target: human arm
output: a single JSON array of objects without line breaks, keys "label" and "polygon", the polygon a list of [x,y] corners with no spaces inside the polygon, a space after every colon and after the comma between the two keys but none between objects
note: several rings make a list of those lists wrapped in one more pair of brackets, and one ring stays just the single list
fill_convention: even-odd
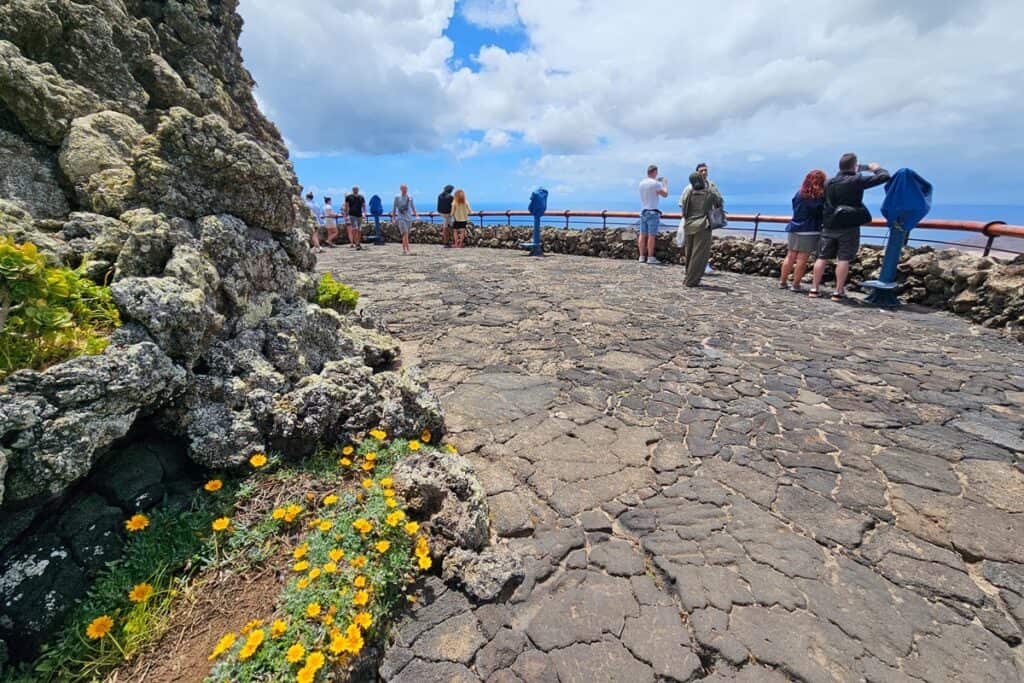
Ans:
[{"label": "human arm", "polygon": [[659,179],[661,183],[661,189],[658,190],[658,195],[663,198],[667,197],[669,193],[668,188],[668,183],[666,178],[663,177]]},{"label": "human arm", "polygon": [[686,201],[687,201],[692,191],[692,186],[687,185],[680,197],[678,204],[680,208],[685,210]]},{"label": "human arm", "polygon": [[868,169],[873,174],[869,176],[859,176],[861,181],[862,188],[866,189],[878,186],[887,182],[891,177],[890,173],[885,169],[881,167],[876,163],[872,163],[868,165]]},{"label": "human arm", "polygon": [[419,219],[418,212],[416,208],[415,203],[412,197],[410,195],[409,202],[411,211],[413,215],[417,220]]}]

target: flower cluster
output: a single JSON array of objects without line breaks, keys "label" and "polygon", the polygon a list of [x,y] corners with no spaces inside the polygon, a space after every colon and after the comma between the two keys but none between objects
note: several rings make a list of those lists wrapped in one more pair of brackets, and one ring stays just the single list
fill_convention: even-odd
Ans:
[{"label": "flower cluster", "polygon": [[406,601],[405,588],[416,579],[417,569],[424,572],[432,567],[428,541],[417,522],[409,519],[390,472],[398,459],[429,444],[432,436],[425,430],[417,441],[389,440],[385,431],[374,429],[361,443],[345,445],[331,456],[339,467],[341,486],[334,491],[306,494],[302,503],[292,502],[272,510],[269,520],[292,539],[288,553],[289,580],[278,601],[275,613],[281,626],[279,634],[272,626],[268,642],[262,629],[226,634],[209,656],[218,662],[211,673],[212,681],[268,679],[313,682],[349,665],[375,636],[397,605]]}]

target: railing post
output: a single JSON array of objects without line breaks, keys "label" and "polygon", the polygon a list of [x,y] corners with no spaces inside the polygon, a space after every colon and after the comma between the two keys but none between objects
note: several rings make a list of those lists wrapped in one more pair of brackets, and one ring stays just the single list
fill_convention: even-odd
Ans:
[{"label": "railing post", "polygon": [[430,212],[429,215],[431,224],[434,224],[434,212]]},{"label": "railing post", "polygon": [[607,215],[607,210],[602,210],[602,225],[603,229],[607,229],[607,220],[606,213]]},{"label": "railing post", "polygon": [[565,210],[564,214],[565,216],[565,220],[567,230],[570,226],[570,210]]},{"label": "railing post", "polygon": [[752,237],[752,241],[756,241],[757,239],[758,228],[759,226],[760,213],[756,213],[754,220],[754,228]]},{"label": "railing post", "polygon": [[481,229],[484,225],[484,211],[479,211],[478,214],[480,222]]},{"label": "railing post", "polygon": [[511,212],[510,210],[506,210],[507,224],[510,228],[511,226]]},{"label": "railing post", "polygon": [[982,233],[988,237],[983,254],[984,258],[989,256],[996,236],[989,233],[990,227],[994,225],[1005,225],[1005,221],[990,221],[982,228]]}]

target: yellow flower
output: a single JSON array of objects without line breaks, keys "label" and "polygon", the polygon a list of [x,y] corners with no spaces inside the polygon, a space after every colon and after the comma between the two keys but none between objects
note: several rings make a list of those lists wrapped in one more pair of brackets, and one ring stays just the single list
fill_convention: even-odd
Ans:
[{"label": "yellow flower", "polygon": [[361,555],[350,561],[351,566],[358,569],[365,567],[368,561],[365,555]]},{"label": "yellow flower", "polygon": [[394,508],[398,506],[397,500],[396,502],[393,498],[387,498],[385,501],[385,505],[389,508]]},{"label": "yellow flower", "polygon": [[275,639],[279,637],[285,633],[287,629],[287,623],[282,620],[275,620],[272,624],[270,634],[271,638]]},{"label": "yellow flower", "polygon": [[326,496],[323,500],[323,504],[326,506],[330,506],[336,504],[338,501],[338,495],[331,494]]},{"label": "yellow flower", "polygon": [[424,429],[421,433],[420,438],[422,442],[426,443],[430,443],[432,437],[431,433],[429,429]]},{"label": "yellow flower", "polygon": [[389,477],[380,480],[380,484],[382,488],[389,489],[393,486],[393,479]]},{"label": "yellow flower", "polygon": [[332,626],[334,622],[334,620],[333,615],[328,614],[323,617],[322,620],[323,623],[328,626]]},{"label": "yellow flower", "polygon": [[305,654],[305,650],[302,644],[298,643],[294,643],[286,652],[286,661],[293,664],[302,660]]},{"label": "yellow flower", "polygon": [[299,589],[302,590],[306,589],[310,584],[309,578],[303,577],[296,584]]},{"label": "yellow flower", "polygon": [[382,492],[385,497],[387,498],[391,498],[395,497],[396,494],[394,490],[390,488],[385,488]]},{"label": "yellow flower", "polygon": [[304,667],[299,669],[296,675],[296,679],[297,683],[313,683],[316,673],[316,671]]},{"label": "yellow flower", "polygon": [[420,442],[417,440],[413,440],[408,443],[409,450],[414,452],[419,450],[421,446]]},{"label": "yellow flower", "polygon": [[312,519],[308,522],[308,526],[311,528],[318,526],[321,522],[322,520],[318,517],[313,519]]},{"label": "yellow flower", "polygon": [[323,572],[326,574],[331,574],[336,573],[337,569],[337,565],[333,562],[328,562],[323,565]]},{"label": "yellow flower", "polygon": [[367,580],[365,576],[360,575],[356,577],[353,581],[353,585],[357,588],[363,588],[366,586]]},{"label": "yellow flower", "polygon": [[364,646],[364,641],[362,635],[357,627],[353,624],[348,627],[346,635],[347,647],[348,652],[354,655],[358,654]]},{"label": "yellow flower", "polygon": [[272,518],[276,520],[281,520],[285,518],[286,512],[284,508],[275,508],[272,513]]},{"label": "yellow flower", "polygon": [[387,437],[386,432],[379,429],[374,429],[369,432],[369,434],[371,437],[379,441],[384,441]]},{"label": "yellow flower", "polygon": [[204,489],[208,492],[214,492],[219,491],[222,487],[222,481],[218,479],[213,479],[205,482]]},{"label": "yellow flower", "polygon": [[236,634],[232,633],[228,633],[221,638],[210,655],[208,656],[208,660],[211,660],[215,659],[228,650],[234,645],[237,639]]},{"label": "yellow flower", "polygon": [[148,527],[150,520],[145,514],[135,514],[125,522],[125,528],[130,532],[135,532],[140,531]]},{"label": "yellow flower", "polygon": [[249,621],[240,631],[241,635],[246,635],[254,629],[262,625],[263,621],[259,619],[255,619]]},{"label": "yellow flower", "polygon": [[314,651],[307,656],[305,666],[311,670],[316,671],[323,667],[325,660],[324,655],[318,651]]},{"label": "yellow flower", "polygon": [[330,559],[335,562],[339,562],[344,556],[344,551],[340,549],[335,548],[330,551],[329,554]]},{"label": "yellow flower", "polygon": [[360,518],[353,522],[353,527],[363,535],[368,534],[372,530],[373,526],[369,521],[363,518]]},{"label": "yellow flower", "polygon": [[377,542],[375,546],[377,551],[380,553],[386,553],[390,548],[390,541],[384,540],[380,540],[382,541]]},{"label": "yellow flower", "polygon": [[325,520],[319,523],[319,530],[322,532],[327,532],[333,527],[333,523],[329,521]]},{"label": "yellow flower", "polygon": [[414,521],[410,521],[404,525],[404,529],[407,534],[411,536],[416,534],[419,530],[419,524]]},{"label": "yellow flower", "polygon": [[361,464],[361,469],[366,472],[371,472],[374,468],[374,464],[372,461],[368,461]]},{"label": "yellow flower", "polygon": [[239,660],[243,661],[251,657],[259,646],[264,641],[265,634],[262,629],[256,629],[250,633],[245,643],[238,654]]},{"label": "yellow flower", "polygon": [[454,445],[450,444],[446,444],[446,447],[448,451],[452,454],[458,454],[458,452]]},{"label": "yellow flower", "polygon": [[348,641],[341,633],[334,632],[328,647],[329,651],[336,656],[341,654],[347,650],[348,645]]},{"label": "yellow flower", "polygon": [[294,559],[298,560],[303,558],[308,552],[309,548],[308,543],[304,543],[296,548],[293,552]]},{"label": "yellow flower", "polygon": [[372,488],[374,485],[374,481],[371,479],[363,479],[362,484],[363,488],[368,489]]},{"label": "yellow flower", "polygon": [[310,618],[314,618],[318,616],[321,611],[321,607],[319,603],[311,603],[307,605],[306,612],[306,616]]},{"label": "yellow flower", "polygon": [[376,460],[377,458],[377,453],[375,452],[370,452],[365,455],[365,459],[368,461],[372,462]]},{"label": "yellow flower", "polygon": [[221,517],[213,521],[212,526],[213,530],[216,532],[227,530],[230,524],[230,519],[227,517]]},{"label": "yellow flower", "polygon": [[418,557],[418,564],[420,569],[425,571],[430,569],[432,565],[432,561],[429,555],[423,555]]},{"label": "yellow flower", "polygon": [[267,458],[265,454],[261,453],[257,453],[252,456],[249,460],[251,466],[258,469],[264,466],[267,462]]},{"label": "yellow flower", "polygon": [[112,618],[107,615],[102,615],[95,618],[86,628],[86,634],[88,638],[95,640],[103,638],[113,627],[114,623]]},{"label": "yellow flower", "polygon": [[353,599],[353,604],[357,606],[363,606],[367,604],[369,600],[369,595],[368,591],[364,590],[359,590],[355,595]]},{"label": "yellow flower", "polygon": [[405,513],[401,510],[397,510],[387,515],[386,520],[385,520],[388,525],[394,527],[398,525],[405,517]]},{"label": "yellow flower", "polygon": [[296,572],[302,572],[306,571],[309,567],[308,561],[303,560],[293,565],[292,569]]},{"label": "yellow flower", "polygon": [[301,513],[303,509],[301,505],[295,504],[290,504],[285,510],[284,520],[289,523],[290,523]]},{"label": "yellow flower", "polygon": [[418,537],[415,549],[415,553],[417,556],[421,556],[429,554],[429,545],[424,537]]},{"label": "yellow flower", "polygon": [[344,457],[340,459],[339,458],[338,463],[341,465],[345,467],[349,467],[352,463],[351,459],[347,458],[348,457]]},{"label": "yellow flower", "polygon": [[135,585],[128,595],[130,601],[135,603],[144,602],[150,598],[154,591],[152,585],[145,583],[142,583]]},{"label": "yellow flower", "polygon": [[354,447],[350,445],[346,445],[342,450],[342,454],[346,456],[347,456],[351,455],[354,451]]},{"label": "yellow flower", "polygon": [[311,581],[316,579],[320,576],[321,572],[320,568],[315,567],[309,572],[308,577]]},{"label": "yellow flower", "polygon": [[360,612],[353,618],[353,623],[363,629],[367,629],[372,625],[373,619],[371,614],[367,612]]}]

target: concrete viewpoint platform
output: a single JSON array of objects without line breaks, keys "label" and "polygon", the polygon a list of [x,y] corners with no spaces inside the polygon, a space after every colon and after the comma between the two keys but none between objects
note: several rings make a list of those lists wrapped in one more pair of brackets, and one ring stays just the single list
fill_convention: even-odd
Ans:
[{"label": "concrete viewpoint platform", "polygon": [[391,244],[321,253],[318,267],[360,291],[360,303],[380,315],[403,344],[405,362],[417,364],[442,401],[453,440],[476,466],[489,495],[493,528],[523,554],[528,577],[506,604],[475,606],[437,580],[386,656],[381,675],[391,681],[747,681],[1024,681],[1024,471],[1024,346],[943,312],[891,311],[816,300],[778,290],[771,279],[727,274],[705,277],[706,288],[685,289],[680,267],[570,256],[532,258],[510,251],[413,245],[413,257]]}]

